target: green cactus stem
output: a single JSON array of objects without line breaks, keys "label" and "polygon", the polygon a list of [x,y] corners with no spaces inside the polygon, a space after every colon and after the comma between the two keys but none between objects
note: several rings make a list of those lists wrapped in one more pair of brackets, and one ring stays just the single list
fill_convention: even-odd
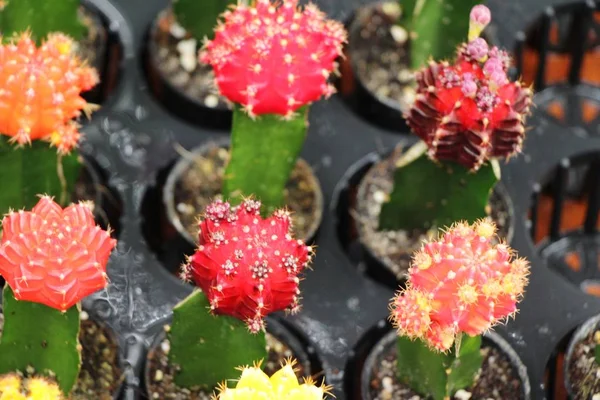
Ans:
[{"label": "green cactus stem", "polygon": [[205,295],[201,291],[197,290],[174,308],[172,324],[168,334],[170,342],[169,360],[171,364],[180,368],[175,377],[175,382],[178,386],[187,388],[200,387],[211,390],[224,380],[236,378],[239,374],[237,367],[244,365],[251,365],[258,360],[266,359],[267,355],[265,333],[254,334],[250,333],[245,323],[235,318],[227,316],[214,316],[209,313],[210,305]]},{"label": "green cactus stem", "polygon": [[466,389],[471,387],[483,361],[483,357],[480,350],[482,341],[481,336],[469,336],[463,333],[455,342],[454,348],[446,354],[432,350],[420,340],[413,340],[402,336],[397,339],[397,356],[398,378],[420,394],[430,396],[435,400],[442,400],[450,398],[460,389]]},{"label": "green cactus stem", "polygon": [[594,351],[595,359],[596,363],[600,365],[600,344],[597,344],[595,347]]},{"label": "green cactus stem", "polygon": [[264,206],[262,210],[263,215],[269,215],[276,209],[284,206],[284,189],[304,143],[306,135],[308,107],[303,107],[298,110],[298,116],[288,121],[283,121],[281,116],[269,114],[262,115],[252,119],[236,105],[233,112],[232,136],[230,152],[231,156],[226,171],[223,186],[223,196],[233,204],[239,203],[244,196],[254,195]]},{"label": "green cactus stem", "polygon": [[426,230],[438,227],[448,226],[457,221],[466,221],[470,223],[487,216],[486,210],[491,192],[498,180],[497,174],[491,164],[482,166],[476,173],[469,172],[467,168],[459,164],[453,163],[436,163],[432,161],[424,154],[417,155],[416,159],[410,159],[415,156],[409,151],[399,159],[394,174],[394,188],[390,196],[389,201],[383,204],[380,215],[379,226],[380,230]]},{"label": "green cactus stem", "polygon": [[79,14],[80,0],[2,0],[0,7],[0,31],[4,37],[8,37],[29,30],[34,38],[39,42],[52,32],[61,32],[68,35],[77,41],[82,39],[86,31],[85,26],[80,19]]},{"label": "green cactus stem", "polygon": [[4,215],[11,209],[16,210],[25,208],[30,210],[39,200],[38,194],[46,194],[53,197],[64,206],[71,200],[69,195],[72,191],[79,174],[81,166],[76,150],[69,155],[59,156],[55,148],[51,148],[47,142],[35,140],[30,144],[19,148],[10,143],[8,136],[0,135],[0,181],[3,185],[0,191],[0,214]]},{"label": "green cactus stem", "polygon": [[227,10],[228,5],[237,4],[237,0],[173,0],[172,5],[176,20],[182,26],[196,39],[201,43],[205,37],[211,39],[214,33],[214,29],[217,23],[218,17]]},{"label": "green cactus stem", "polygon": [[469,27],[469,12],[473,6],[480,4],[481,0],[401,0],[402,13],[399,24],[410,32],[411,42],[410,50],[411,54],[411,65],[414,71],[420,68],[431,58],[438,60],[450,58],[455,52],[458,44],[465,41],[465,34]]},{"label": "green cactus stem", "polygon": [[18,371],[25,371],[29,366],[33,367],[37,374],[54,375],[62,391],[68,395],[76,382],[79,372],[81,361],[78,338],[80,326],[79,310],[77,306],[72,307],[64,313],[42,304],[16,300],[10,287],[6,285],[3,290],[3,303],[4,325],[0,339],[0,374]]}]

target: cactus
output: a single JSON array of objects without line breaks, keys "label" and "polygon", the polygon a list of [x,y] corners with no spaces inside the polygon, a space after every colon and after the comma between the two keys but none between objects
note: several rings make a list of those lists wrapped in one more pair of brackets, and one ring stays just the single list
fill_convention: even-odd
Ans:
[{"label": "cactus", "polygon": [[241,367],[241,376],[237,383],[235,388],[228,388],[224,382],[219,388],[219,393],[215,400],[251,400],[255,399],[270,400],[291,400],[295,399],[302,400],[323,400],[325,395],[328,395],[331,388],[327,386],[316,386],[310,377],[305,379],[304,384],[299,383],[295,374],[294,366],[297,362],[291,358],[282,365],[281,369],[269,377],[260,369],[260,363],[255,363],[253,367]]},{"label": "cactus", "polygon": [[[458,46],[456,61],[452,64],[432,61],[417,74],[417,94],[415,102],[406,116],[408,126],[423,141],[400,160],[394,175],[394,189],[388,203],[384,204],[380,216],[380,226],[384,229],[420,229],[433,227],[459,220],[473,221],[486,215],[487,200],[499,174],[488,162],[504,158],[509,158],[521,150],[525,131],[524,122],[531,103],[532,91],[523,87],[520,82],[509,82],[507,75],[510,59],[506,52],[495,47],[490,48],[483,38],[476,37],[468,43]],[[481,32],[483,21],[480,15],[485,6],[477,6],[474,10],[469,33],[472,38],[474,32]],[[419,149],[426,150],[429,158],[439,165],[429,164]],[[411,188],[422,186],[422,182],[427,182],[427,188],[417,191]]]},{"label": "cactus", "polygon": [[106,265],[109,256],[116,243],[107,232],[96,226],[89,205],[81,203],[63,209],[50,198],[44,195],[32,210],[13,212],[4,217],[2,224],[3,232],[0,244],[0,274],[7,282],[3,292],[4,326],[0,343],[0,373],[23,371],[30,366],[40,373],[54,375],[62,391],[67,395],[77,379],[80,363],[78,336],[79,330],[79,310],[76,304],[84,297],[102,288],[107,284]]},{"label": "cactus", "polygon": [[214,26],[220,15],[226,11],[229,6],[237,3],[237,0],[173,0],[172,5],[174,14],[177,21],[182,26],[201,44],[205,38],[212,38]]},{"label": "cactus", "polygon": [[391,318],[400,336],[398,343],[398,368],[399,378],[410,385],[413,390],[440,400],[450,397],[458,390],[470,387],[481,365],[482,360],[479,350],[481,343],[481,334],[518,312],[516,303],[522,298],[530,267],[525,259],[515,258],[513,250],[503,243],[497,244],[496,225],[486,220],[481,220],[472,225],[463,222],[454,224],[440,238],[424,243],[421,249],[415,253],[410,267],[407,288],[400,291],[390,304]]},{"label": "cactus", "polygon": [[80,40],[86,31],[84,24],[80,20],[78,12],[80,5],[80,0],[56,0],[52,1],[40,0],[3,0],[0,5],[0,31],[4,37],[9,37],[16,33],[27,31],[31,32],[36,41],[40,41],[46,38],[49,33],[56,32],[60,32],[68,35],[72,37],[76,40]]},{"label": "cactus", "polygon": [[225,175],[223,194],[225,198],[237,203],[245,196],[252,195],[263,201],[265,215],[283,206],[284,188],[302,148],[306,135],[308,104],[333,93],[334,89],[327,81],[335,66],[335,59],[340,55],[346,36],[343,26],[338,22],[326,19],[325,15],[313,5],[308,5],[301,11],[297,6],[298,0],[284,0],[275,5],[268,0],[256,0],[252,6],[241,4],[224,14],[225,22],[217,26],[214,40],[207,42],[200,54],[200,61],[212,65],[220,94],[236,105],[233,116],[231,157]]},{"label": "cactus", "polygon": [[[236,367],[266,357],[266,342],[264,332],[264,319],[269,313],[281,310],[296,312],[299,308],[299,275],[308,265],[312,258],[312,249],[291,236],[291,219],[287,211],[277,210],[271,217],[264,219],[260,216],[260,202],[246,198],[239,206],[232,208],[228,202],[216,201],[207,208],[200,224],[199,247],[182,271],[182,277],[186,280],[192,280],[203,292],[196,291],[174,309],[173,322],[169,334],[171,341],[170,362],[181,368],[175,379],[177,384],[182,387],[202,386],[210,389],[223,380],[231,378]],[[202,311],[207,308],[210,313]]]},{"label": "cactus", "polygon": [[53,196],[65,203],[78,175],[80,166],[77,154],[73,150],[77,145],[80,138],[77,125],[73,120],[83,112],[88,114],[95,108],[79,96],[81,92],[91,89],[98,81],[97,73],[83,64],[73,52],[74,45],[72,40],[61,34],[52,34],[38,48],[28,34],[22,34],[5,44],[0,44],[0,120],[0,179],[3,183],[3,189],[0,195],[0,213],[5,214],[12,208],[32,207],[35,203],[37,193],[45,193]]},{"label": "cactus", "polygon": [[[464,16],[481,0],[401,0],[400,5],[402,10],[399,25],[410,32],[411,42],[410,49],[411,65],[414,70],[423,67],[430,58],[437,59],[443,59],[451,57],[457,45],[464,40],[464,34],[470,23]],[[482,13],[477,11],[476,15],[480,17]]]},{"label": "cactus", "polygon": [[55,382],[45,377],[34,376],[26,378],[21,375],[14,373],[0,375],[0,400],[63,400],[64,396]]}]

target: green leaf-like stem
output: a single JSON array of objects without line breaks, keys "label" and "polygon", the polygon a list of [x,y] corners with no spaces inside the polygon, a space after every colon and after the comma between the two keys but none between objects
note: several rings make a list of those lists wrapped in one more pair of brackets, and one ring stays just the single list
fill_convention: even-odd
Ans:
[{"label": "green leaf-like stem", "polygon": [[16,300],[10,287],[6,285],[3,291],[3,303],[4,325],[0,339],[0,374],[18,371],[25,371],[28,366],[32,366],[37,373],[41,374],[54,375],[61,389],[66,395],[70,392],[77,380],[81,362],[78,338],[80,326],[80,319],[78,306],[73,306],[64,313],[42,304]]},{"label": "green leaf-like stem", "polygon": [[497,182],[497,178],[491,165],[484,165],[477,172],[472,173],[466,168],[459,164],[449,163],[438,164],[428,159],[426,155],[421,156],[394,171],[394,187],[389,201],[382,206],[379,224],[381,230],[421,230],[436,227],[448,226],[457,221],[462,220],[472,223],[478,219],[486,217],[486,209],[492,189]]},{"label": "green leaf-like stem", "polygon": [[4,37],[8,37],[29,30],[34,38],[39,42],[52,32],[61,32],[68,35],[77,41],[81,40],[86,31],[84,24],[80,20],[78,12],[80,5],[80,0],[2,0],[6,4],[0,11],[0,31]]},{"label": "green leaf-like stem", "polygon": [[189,32],[201,43],[206,36],[209,40],[213,38],[213,32],[217,24],[219,16],[224,13],[229,5],[236,4],[237,0],[172,0],[172,6],[177,22]]},{"label": "green leaf-like stem", "polygon": [[230,160],[227,166],[223,186],[223,197],[237,204],[243,197],[252,195],[263,203],[263,215],[269,215],[273,210],[284,206],[284,192],[285,186],[295,165],[305,140],[306,134],[308,106],[298,110],[299,115],[288,121],[283,121],[280,115],[262,115],[253,120],[236,105],[233,112],[232,134],[231,139]]},{"label": "green leaf-like stem", "polygon": [[245,323],[235,318],[227,316],[214,316],[209,313],[210,303],[202,291],[196,290],[174,308],[172,324],[168,335],[170,342],[169,360],[172,365],[178,366],[180,370],[175,377],[175,383],[182,388],[203,387],[210,390],[225,380],[234,379],[240,375],[236,368],[246,365],[251,365],[260,360],[266,360],[267,354],[265,333],[251,334]]},{"label": "green leaf-like stem", "polygon": [[447,353],[439,352],[431,349],[421,340],[411,340],[405,337],[399,337],[397,341],[397,361],[398,379],[408,385],[415,391],[425,396],[430,396],[435,400],[443,400],[453,396],[459,389],[467,389],[471,387],[478,372],[482,365],[483,357],[480,350],[481,346],[481,336],[473,336],[463,335],[458,341],[459,345]]},{"label": "green leaf-like stem", "polygon": [[66,156],[59,156],[55,148],[51,148],[48,143],[38,140],[33,141],[31,146],[27,145],[19,148],[8,142],[8,136],[0,135],[0,181],[2,185],[0,192],[0,214],[4,215],[11,209],[15,210],[32,208],[39,200],[38,195],[45,195],[53,196],[57,202],[64,200],[68,203],[81,167],[76,150]]}]

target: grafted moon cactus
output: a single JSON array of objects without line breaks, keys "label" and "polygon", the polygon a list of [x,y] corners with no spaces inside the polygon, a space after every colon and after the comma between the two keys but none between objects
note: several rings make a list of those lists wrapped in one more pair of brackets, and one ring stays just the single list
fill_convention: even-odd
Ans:
[{"label": "grafted moon cactus", "polygon": [[33,377],[25,378],[15,373],[11,373],[0,376],[0,400],[63,400],[64,397],[57,384],[44,377]]},{"label": "grafted moon cactus", "polygon": [[432,396],[436,400],[450,398],[458,389],[469,389],[483,361],[480,353],[481,335],[495,325],[514,315],[528,280],[529,266],[525,259],[515,257],[513,250],[504,243],[497,244],[496,226],[488,220],[481,220],[471,225],[461,222],[455,224],[437,238],[425,242],[420,250],[415,253],[410,269],[406,289],[401,290],[390,303],[391,319],[398,332],[398,376],[419,393]]},{"label": "grafted moon cactus", "polygon": [[341,54],[342,45],[346,38],[346,33],[341,23],[328,19],[315,5],[309,4],[302,10],[298,9],[298,0],[283,0],[275,2],[268,0],[255,0],[250,7],[241,3],[223,14],[224,22],[216,27],[213,40],[206,42],[199,60],[213,66],[217,85],[222,95],[231,101],[242,105],[249,115],[276,114],[291,117],[297,109],[324,96],[328,96],[335,91],[327,80],[334,68],[335,59]]},{"label": "grafted moon cactus", "polygon": [[107,283],[106,266],[109,256],[116,244],[116,240],[110,237],[110,232],[102,230],[95,222],[89,205],[84,203],[74,204],[63,209],[48,196],[43,196],[32,210],[12,212],[5,216],[2,222],[3,235],[0,244],[0,273],[12,289],[16,299],[43,304],[63,312],[70,308],[83,298],[105,287]]},{"label": "grafted moon cactus", "polygon": [[212,313],[229,315],[246,322],[251,332],[255,333],[263,329],[263,318],[273,311],[286,310],[294,312],[299,309],[299,274],[308,266],[312,256],[312,249],[301,241],[294,239],[290,232],[291,222],[290,213],[284,210],[279,210],[270,217],[263,220],[260,214],[261,202],[248,198],[232,210],[228,202],[217,201],[207,207],[204,217],[200,224],[199,246],[185,271],[186,277],[190,277],[209,299]]},{"label": "grafted moon cactus", "polygon": [[300,384],[294,370],[295,360],[287,360],[278,371],[270,377],[260,369],[260,363],[256,364],[252,367],[241,367],[241,376],[237,383],[235,388],[228,388],[224,382],[219,389],[220,392],[214,400],[323,400],[325,396],[329,394],[330,387],[322,385],[318,387],[310,377],[305,379],[304,383]]},{"label": "grafted moon cactus", "polygon": [[482,29],[490,21],[484,10],[486,6],[477,6],[472,10],[470,37],[477,33],[472,40],[459,46],[457,57],[454,63],[430,61],[427,66],[417,73],[417,96],[414,104],[406,116],[408,125],[429,147],[428,155],[434,160],[458,162],[472,171],[476,171],[491,158],[506,158],[521,150],[525,130],[524,122],[531,103],[532,91],[523,87],[521,81],[509,82],[506,72],[510,65],[510,58],[506,52],[495,47],[489,48],[485,40],[478,36]]},{"label": "grafted moon cactus", "polygon": [[70,38],[62,34],[52,34],[38,47],[28,34],[24,33],[7,43],[0,45],[0,88],[0,133],[11,137],[11,141],[24,145],[38,139],[47,141],[65,155],[77,146],[80,135],[76,123],[72,120],[83,112],[90,113],[95,108],[83,99],[80,94],[93,88],[98,82],[98,76],[94,69],[86,66],[74,53],[74,44]]}]

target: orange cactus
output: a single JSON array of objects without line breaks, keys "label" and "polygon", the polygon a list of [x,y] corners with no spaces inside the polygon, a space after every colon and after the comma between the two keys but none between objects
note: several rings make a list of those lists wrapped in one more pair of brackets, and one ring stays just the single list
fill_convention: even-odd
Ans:
[{"label": "orange cactus", "polygon": [[39,139],[47,141],[62,154],[67,154],[77,146],[80,135],[77,124],[73,119],[80,116],[82,111],[88,114],[96,107],[88,103],[79,94],[92,88],[100,81],[96,70],[89,67],[76,56],[72,39],[62,34],[51,34],[43,44],[38,48],[27,32],[0,46],[0,133],[11,137],[11,142],[23,145]]}]

